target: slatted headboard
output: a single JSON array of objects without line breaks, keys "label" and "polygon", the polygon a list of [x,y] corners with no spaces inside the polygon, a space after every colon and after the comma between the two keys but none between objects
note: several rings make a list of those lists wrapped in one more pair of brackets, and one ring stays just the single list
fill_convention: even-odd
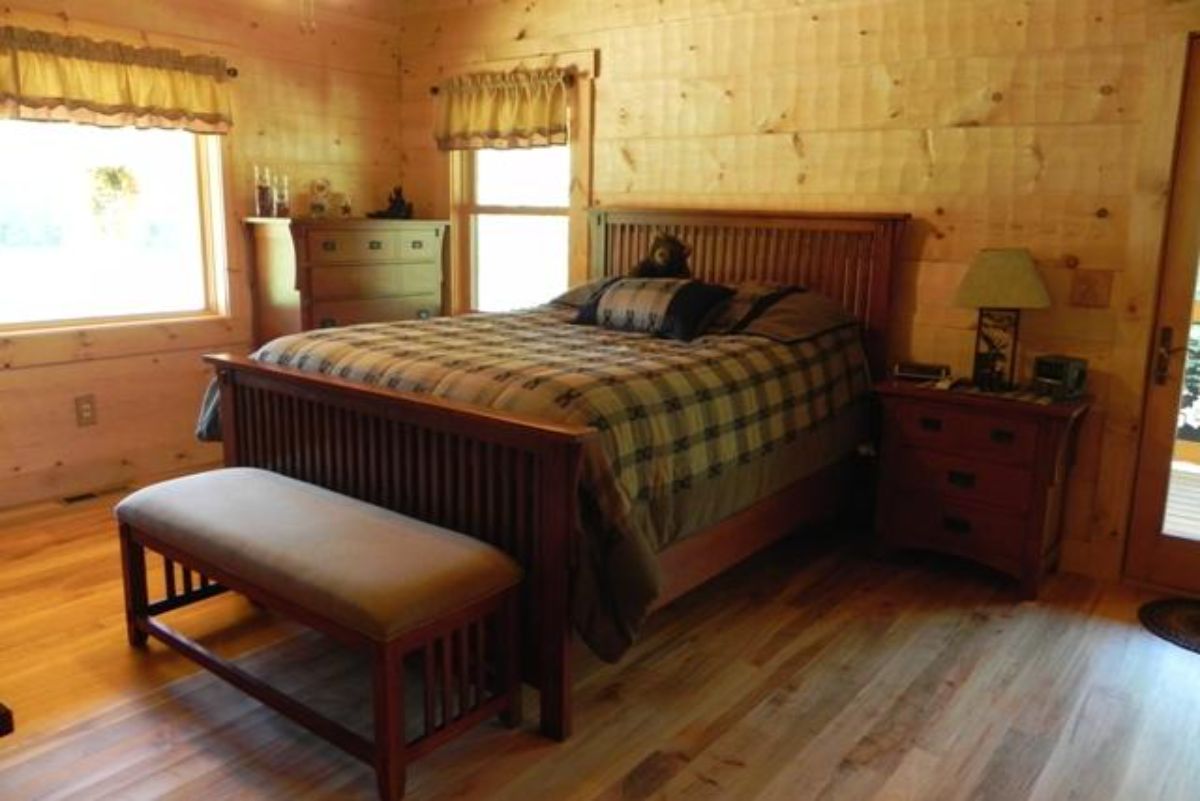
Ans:
[{"label": "slatted headboard", "polygon": [[892,271],[897,260],[900,240],[910,215],[885,213],[825,213],[599,209],[591,212],[591,278],[624,274],[644,258],[654,237],[660,233],[673,234],[692,248],[690,264],[696,279],[724,283],[759,281],[800,284],[837,300],[863,322],[868,354],[879,376],[885,365]]}]

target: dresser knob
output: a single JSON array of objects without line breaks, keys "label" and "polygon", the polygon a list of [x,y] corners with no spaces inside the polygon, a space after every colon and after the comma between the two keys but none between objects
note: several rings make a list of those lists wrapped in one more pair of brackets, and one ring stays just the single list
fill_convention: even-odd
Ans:
[{"label": "dresser knob", "polygon": [[1015,432],[1007,429],[1001,429],[997,428],[990,431],[990,438],[992,442],[999,444],[1012,444],[1016,438]]},{"label": "dresser knob", "polygon": [[411,250],[423,250],[424,245],[423,241],[419,240],[415,240],[411,242]]},{"label": "dresser knob", "polygon": [[330,252],[335,251],[337,248],[336,242],[331,240],[324,240],[321,246],[323,251]]},{"label": "dresser knob", "polygon": [[942,429],[942,420],[938,418],[926,417],[922,417],[919,421],[919,425],[922,430],[934,432],[940,432]]},{"label": "dresser knob", "polygon": [[952,533],[964,535],[970,533],[972,529],[972,525],[970,521],[964,518],[957,516],[945,516],[942,521],[944,529]]},{"label": "dresser knob", "polygon": [[961,489],[970,489],[974,488],[976,481],[976,474],[963,471],[952,470],[947,472],[947,480],[949,484]]},{"label": "dresser knob", "polygon": [[382,241],[378,240],[370,240],[368,243],[369,250],[375,251],[382,250],[383,246]]}]

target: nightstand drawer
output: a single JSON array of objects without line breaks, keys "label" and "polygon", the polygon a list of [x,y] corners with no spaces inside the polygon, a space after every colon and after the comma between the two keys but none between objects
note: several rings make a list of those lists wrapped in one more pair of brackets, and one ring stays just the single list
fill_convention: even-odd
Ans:
[{"label": "nightstand drawer", "polygon": [[944,404],[908,401],[890,404],[890,414],[894,423],[892,429],[904,443],[921,447],[927,447],[977,458],[1014,464],[1030,464],[1035,454],[1037,427],[1036,423],[954,409]]},{"label": "nightstand drawer", "polygon": [[308,231],[307,237],[308,261],[313,264],[382,261],[394,261],[398,256],[398,236],[391,232],[377,232],[354,230],[317,230]]},{"label": "nightstand drawer", "polygon": [[927,548],[970,558],[1009,572],[1019,571],[1023,543],[1026,536],[1027,519],[1020,515],[1008,514],[962,502],[934,492],[890,493],[883,495],[878,525],[884,541],[897,546]]},{"label": "nightstand drawer", "polygon": [[1033,477],[1031,472],[1025,469],[930,450],[896,447],[888,450],[884,469],[893,476],[896,484],[914,490],[931,490],[964,500],[994,504],[1015,512],[1024,512],[1029,510]]}]

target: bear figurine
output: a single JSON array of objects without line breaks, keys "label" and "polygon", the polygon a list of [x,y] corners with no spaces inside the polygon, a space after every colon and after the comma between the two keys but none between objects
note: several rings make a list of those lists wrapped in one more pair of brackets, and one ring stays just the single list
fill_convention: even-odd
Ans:
[{"label": "bear figurine", "polygon": [[666,234],[659,234],[653,241],[648,256],[637,265],[631,273],[631,277],[640,278],[687,278],[692,275],[687,262],[692,250],[676,237]]}]

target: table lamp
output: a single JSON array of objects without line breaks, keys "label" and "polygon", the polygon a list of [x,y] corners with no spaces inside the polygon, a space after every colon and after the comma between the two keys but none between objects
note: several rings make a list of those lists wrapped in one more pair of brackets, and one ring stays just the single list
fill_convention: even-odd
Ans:
[{"label": "table lamp", "polygon": [[1023,248],[983,249],[974,259],[959,285],[954,298],[954,305],[978,309],[978,322],[973,373],[973,381],[978,388],[987,391],[1005,391],[1014,388],[1020,310],[1046,308],[1051,305],[1049,295],[1029,252]]}]

